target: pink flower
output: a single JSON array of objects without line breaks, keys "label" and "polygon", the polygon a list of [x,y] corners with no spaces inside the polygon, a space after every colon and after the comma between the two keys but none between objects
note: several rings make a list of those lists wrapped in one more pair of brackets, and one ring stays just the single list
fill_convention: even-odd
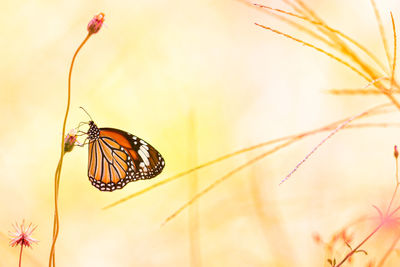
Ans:
[{"label": "pink flower", "polygon": [[31,236],[32,232],[36,229],[37,226],[33,226],[31,222],[28,227],[25,228],[23,220],[22,224],[18,225],[17,222],[13,227],[15,231],[14,233],[10,233],[10,237],[11,237],[10,243],[9,243],[11,247],[14,247],[19,245],[27,247],[31,247],[32,244],[38,242],[38,240],[32,238]]},{"label": "pink flower", "polygon": [[64,153],[71,152],[76,144],[80,145],[80,144],[77,140],[77,133],[76,129],[71,129],[67,135],[65,136],[64,141]]},{"label": "pink flower", "polygon": [[87,27],[89,34],[94,34],[98,32],[101,28],[103,24],[104,20],[104,15],[103,13],[99,13],[99,14],[94,16],[93,18],[89,23]]}]

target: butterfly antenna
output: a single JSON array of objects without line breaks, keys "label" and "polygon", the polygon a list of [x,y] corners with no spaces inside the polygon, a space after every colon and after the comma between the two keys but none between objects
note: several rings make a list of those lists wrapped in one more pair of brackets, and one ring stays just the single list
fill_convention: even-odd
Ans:
[{"label": "butterfly antenna", "polygon": [[92,122],[93,120],[89,113],[82,107],[80,107],[89,117],[91,120]]}]

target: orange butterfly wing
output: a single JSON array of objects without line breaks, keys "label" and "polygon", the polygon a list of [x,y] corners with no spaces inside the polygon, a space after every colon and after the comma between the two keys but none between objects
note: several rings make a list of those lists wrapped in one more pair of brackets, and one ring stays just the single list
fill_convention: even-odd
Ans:
[{"label": "orange butterfly wing", "polygon": [[88,173],[89,179],[95,187],[102,191],[112,191],[123,188],[128,182],[144,179],[149,179],[158,175],[164,167],[165,163],[160,153],[142,139],[123,131],[112,128],[102,128],[93,130],[98,132],[98,137],[93,137],[89,143],[89,158]]}]

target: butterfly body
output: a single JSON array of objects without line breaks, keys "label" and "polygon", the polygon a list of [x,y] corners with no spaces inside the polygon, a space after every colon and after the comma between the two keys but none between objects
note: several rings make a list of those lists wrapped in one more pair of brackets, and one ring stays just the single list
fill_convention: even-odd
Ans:
[{"label": "butterfly body", "polygon": [[163,170],[165,163],[160,153],[149,144],[138,137],[121,130],[112,128],[98,128],[94,122],[90,120],[88,133],[89,147],[88,176],[93,186],[102,191],[112,191],[123,188],[126,184],[132,181],[154,178]]}]

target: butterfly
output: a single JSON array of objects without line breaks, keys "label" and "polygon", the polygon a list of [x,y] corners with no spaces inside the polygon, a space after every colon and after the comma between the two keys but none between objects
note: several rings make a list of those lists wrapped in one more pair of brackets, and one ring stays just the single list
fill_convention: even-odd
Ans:
[{"label": "butterfly", "polygon": [[102,191],[112,191],[123,188],[128,183],[134,181],[153,178],[161,173],[165,165],[165,161],[159,152],[153,147],[142,139],[127,132],[113,128],[99,128],[92,119],[89,123],[89,128],[87,132],[87,139],[89,143],[88,148],[88,177],[93,186]]}]

